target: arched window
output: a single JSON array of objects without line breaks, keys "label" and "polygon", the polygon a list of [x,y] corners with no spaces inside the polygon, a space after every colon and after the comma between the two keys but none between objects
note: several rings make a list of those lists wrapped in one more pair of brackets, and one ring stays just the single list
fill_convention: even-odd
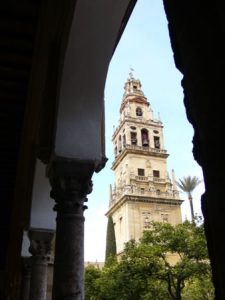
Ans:
[{"label": "arched window", "polygon": [[141,131],[142,145],[143,146],[149,146],[149,142],[148,131],[147,129],[142,129]]},{"label": "arched window", "polygon": [[143,113],[141,108],[139,107],[137,107],[136,110],[136,116],[142,116]]},{"label": "arched window", "polygon": [[121,152],[122,150],[121,138],[121,134],[119,137],[118,146],[118,151]]},{"label": "arched window", "polygon": [[116,158],[117,156],[117,146],[115,146],[114,150],[114,154]]},{"label": "arched window", "polygon": [[124,133],[123,138],[123,147],[127,146],[126,145],[126,135]]},{"label": "arched window", "polygon": [[154,136],[154,145],[156,149],[160,149],[160,137],[156,136]]},{"label": "arched window", "polygon": [[131,144],[133,145],[137,145],[137,133],[135,132],[131,132]]}]

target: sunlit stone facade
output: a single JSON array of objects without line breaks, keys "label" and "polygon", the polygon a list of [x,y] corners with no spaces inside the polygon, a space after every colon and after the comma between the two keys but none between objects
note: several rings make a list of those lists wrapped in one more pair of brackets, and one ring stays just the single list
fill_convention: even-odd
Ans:
[{"label": "sunlit stone facade", "polygon": [[167,161],[168,155],[164,145],[163,130],[163,125],[161,120],[153,118],[153,112],[150,105],[141,88],[141,82],[133,77],[131,72],[129,78],[125,84],[123,98],[120,109],[120,118],[118,127],[114,131],[112,139],[114,149],[115,159],[112,165],[112,169],[115,175],[115,181],[110,193],[109,209],[106,215],[111,215],[113,219],[116,237],[117,251],[118,254],[122,252],[124,248],[124,243],[132,239],[138,240],[142,235],[143,230],[149,230],[151,221],[155,221],[168,222],[172,224],[176,224],[181,222],[181,202],[176,186],[174,172],[170,178],[167,168]]}]

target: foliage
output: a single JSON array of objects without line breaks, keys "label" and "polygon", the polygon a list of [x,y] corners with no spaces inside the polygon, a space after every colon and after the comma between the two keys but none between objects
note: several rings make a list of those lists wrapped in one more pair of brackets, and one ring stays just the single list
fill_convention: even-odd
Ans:
[{"label": "foliage", "polygon": [[108,219],[107,229],[106,242],[106,246],[105,261],[108,262],[109,258],[113,258],[116,257],[116,244],[115,233],[113,221],[112,216],[109,216]]},{"label": "foliage", "polygon": [[152,223],[150,230],[144,232],[142,237],[139,242],[132,240],[127,243],[123,254],[118,261],[112,260],[111,263],[106,265],[101,272],[101,276],[97,277],[93,286],[94,296],[98,290],[98,298],[87,298],[87,299],[110,300],[145,300],[149,299],[156,300],[190,300],[213,299],[213,289],[211,281],[211,272],[208,258],[203,225],[187,222],[173,226],[167,223]]},{"label": "foliage", "polygon": [[92,265],[90,265],[85,268],[85,299],[88,300],[96,300],[98,299],[99,291],[97,283],[97,278],[98,280],[101,276],[101,270]]},{"label": "foliage", "polygon": [[183,191],[189,194],[189,193],[193,192],[193,191],[197,186],[198,185],[202,182],[199,178],[195,176],[191,177],[192,176],[186,176],[188,177],[183,177],[183,179],[179,179],[179,180],[180,181],[176,182],[179,188]]},{"label": "foliage", "polygon": [[152,280],[148,273],[145,273],[143,269],[143,264],[139,265],[139,262],[133,261],[129,261],[125,259],[118,262],[114,262],[114,265],[107,266],[103,269],[101,278],[97,281],[100,291],[99,295],[99,299],[103,300],[134,300],[149,299],[166,300],[166,289],[163,290],[160,286],[160,281]]},{"label": "foliage", "polygon": [[[154,223],[152,225],[152,230],[144,232],[140,245],[143,244],[147,245],[152,249],[154,249],[155,256],[161,264],[161,269],[154,275],[167,284],[167,289],[171,299],[181,299],[182,291],[189,279],[198,276],[210,274],[210,268],[207,251],[206,243],[203,226],[197,226],[193,223],[187,221],[181,224],[174,226],[170,224]],[[171,255],[176,255],[174,256],[171,262]]]},{"label": "foliage", "polygon": [[185,288],[184,289],[183,296],[183,300],[210,300],[214,299],[214,291],[211,278],[208,273],[203,276],[195,277],[188,281],[188,282]]},{"label": "foliage", "polygon": [[202,182],[199,178],[195,176],[191,177],[192,176],[186,176],[188,177],[183,177],[183,179],[178,179],[180,180],[176,182],[178,186],[180,189],[188,194],[188,197],[190,205],[192,220],[193,222],[194,220],[194,214],[192,194],[193,190]]}]

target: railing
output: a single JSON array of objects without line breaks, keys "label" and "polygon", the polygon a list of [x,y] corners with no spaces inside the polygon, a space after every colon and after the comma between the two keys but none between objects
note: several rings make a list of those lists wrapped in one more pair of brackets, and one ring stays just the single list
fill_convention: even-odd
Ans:
[{"label": "railing", "polygon": [[130,179],[136,180],[139,181],[151,181],[161,183],[169,182],[170,184],[171,182],[169,178],[163,178],[153,177],[152,175],[148,176],[143,176],[137,175],[139,176],[135,175],[132,171],[130,174]]},{"label": "railing", "polygon": [[168,190],[165,192],[160,192],[156,190],[153,187],[150,191],[136,188],[134,186],[128,185],[121,188],[114,189],[113,193],[112,194],[112,200],[110,204],[110,207],[120,200],[122,197],[126,195],[131,196],[145,196],[150,198],[167,199],[176,200],[180,200],[179,193],[178,191],[174,190]]},{"label": "railing", "polygon": [[135,179],[141,181],[148,181],[149,180],[148,177],[144,176],[135,176]]},{"label": "railing", "polygon": [[125,149],[135,150],[139,150],[148,152],[161,153],[167,153],[167,151],[162,149],[148,147],[144,146],[132,145],[126,144]]},{"label": "railing", "polygon": [[165,179],[156,177],[153,177],[153,181],[156,182],[161,182],[159,183],[164,182],[165,182]]},{"label": "railing", "polygon": [[127,115],[124,117],[124,121],[125,120],[133,122],[140,122],[148,124],[155,123],[162,124],[161,120],[155,119],[151,120],[147,119],[142,116],[130,117],[132,116]]}]

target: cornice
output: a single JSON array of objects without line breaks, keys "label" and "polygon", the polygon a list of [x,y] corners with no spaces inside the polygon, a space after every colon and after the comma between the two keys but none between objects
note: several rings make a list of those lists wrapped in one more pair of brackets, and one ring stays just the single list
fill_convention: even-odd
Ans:
[{"label": "cornice", "polygon": [[120,207],[124,204],[128,202],[142,202],[149,203],[166,204],[176,206],[180,206],[183,202],[183,200],[172,199],[159,198],[158,196],[157,198],[144,196],[138,196],[124,195],[110,207],[106,214],[106,216],[108,216],[114,213]]}]

